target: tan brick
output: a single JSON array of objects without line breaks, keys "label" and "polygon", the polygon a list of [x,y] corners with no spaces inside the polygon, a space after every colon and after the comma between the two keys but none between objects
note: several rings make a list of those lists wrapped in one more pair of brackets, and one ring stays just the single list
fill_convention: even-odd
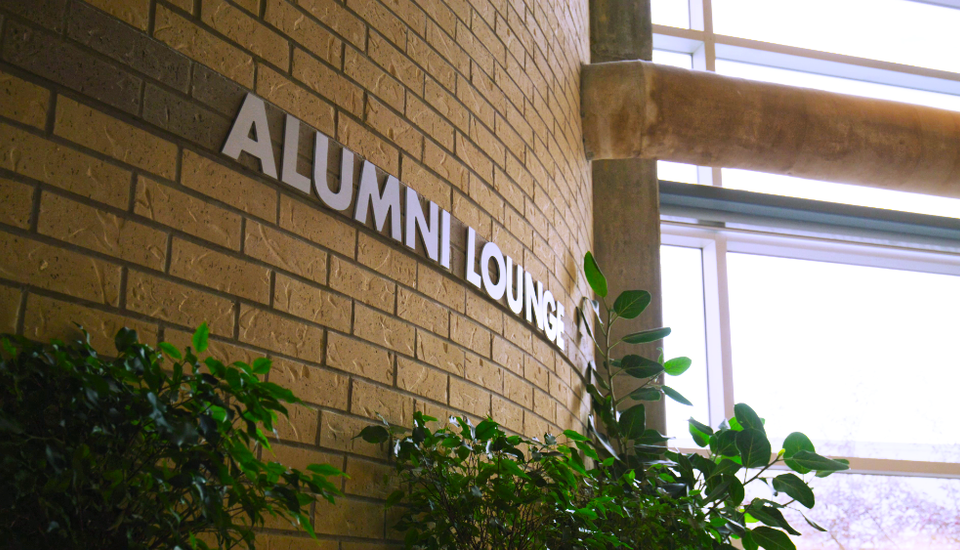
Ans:
[{"label": "tan brick", "polygon": [[34,188],[29,185],[3,178],[0,178],[0,218],[4,223],[25,229],[29,228],[33,206]]},{"label": "tan brick", "polygon": [[528,409],[532,408],[533,402],[533,385],[523,379],[508,372],[504,372],[504,390],[503,395],[508,399]]},{"label": "tan brick", "polygon": [[549,422],[555,422],[556,416],[556,401],[551,398],[548,394],[535,388],[534,393],[534,412],[545,419]]},{"label": "tan brick", "polygon": [[[304,15],[290,3],[284,0],[267,0],[265,16],[265,20],[294,41],[300,43],[308,50],[338,68],[341,66],[342,41],[326,29]],[[296,54],[293,61],[296,66]]]},{"label": "tan brick", "polygon": [[158,270],[162,269],[166,258],[167,235],[158,230],[70,200],[60,196],[47,193],[42,194],[38,226],[39,232],[69,243],[116,257]]},{"label": "tan brick", "polygon": [[0,257],[5,258],[0,265],[0,277],[22,283],[28,284],[96,302],[113,305],[118,305],[120,282],[120,266],[8,233],[0,232]]},{"label": "tan brick", "polygon": [[504,224],[505,228],[528,248],[532,248],[533,242],[533,233],[532,228],[528,222],[526,222],[522,215],[510,208],[505,208],[505,217]]},{"label": "tan brick", "polygon": [[447,381],[448,377],[446,374],[408,359],[400,358],[398,362],[397,386],[402,389],[441,403],[447,403]]},{"label": "tan brick", "polygon": [[347,48],[345,53],[344,68],[345,73],[388,105],[399,111],[403,111],[405,92],[402,84],[377,66],[370,60],[351,48]]},{"label": "tan brick", "polygon": [[266,304],[270,298],[270,270],[180,239],[175,238],[173,243],[170,274],[217,290]]},{"label": "tan brick", "polygon": [[491,345],[492,335],[487,329],[480,325],[471,321],[466,318],[455,313],[451,313],[451,319],[450,334],[453,341],[485,357],[489,357],[491,352]]},{"label": "tan brick", "polygon": [[4,285],[0,285],[0,333],[7,333],[11,334],[16,332],[22,293],[20,289],[9,287]]},{"label": "tan brick", "polygon": [[517,374],[523,374],[524,356],[523,351],[516,347],[499,336],[495,336],[493,342],[492,360],[498,364]]},{"label": "tan brick", "polygon": [[427,42],[413,34],[408,36],[407,55],[415,62],[419,65],[424,68],[425,72],[435,79],[448,89],[454,89],[456,82],[456,71],[453,66],[449,63],[438,53],[429,46]]},{"label": "tan brick", "polygon": [[281,317],[264,310],[248,306],[244,304],[241,308],[240,319],[240,341],[248,344],[312,362],[319,362],[323,355],[323,333],[321,329]]},{"label": "tan brick", "polygon": [[417,261],[396,249],[365,233],[358,233],[357,259],[362,264],[378,273],[382,274],[398,283],[412,287],[416,285],[417,273]]},{"label": "tan brick", "polygon": [[354,335],[376,344],[409,356],[414,356],[415,331],[414,327],[380,312],[357,303],[355,304]]},{"label": "tan brick", "polygon": [[479,207],[497,221],[501,223],[504,221],[504,202],[489,185],[475,176],[471,175],[470,182],[470,197],[476,202]]},{"label": "tan brick", "polygon": [[431,23],[427,25],[427,30],[426,41],[444,58],[451,63],[456,70],[463,74],[469,75],[470,71],[470,58],[467,52],[464,51],[458,41],[453,38],[454,32],[447,30],[446,32],[438,26]]},{"label": "tan brick", "polygon": [[324,368],[319,368],[283,359],[276,359],[268,377],[270,381],[289,389],[299,398],[308,403],[324,407],[346,410],[348,403],[349,378],[343,375]]},{"label": "tan brick", "polygon": [[349,331],[351,322],[352,304],[350,300],[334,294],[320,288],[296,280],[281,274],[277,274],[275,283],[274,308],[280,311],[341,331]]},{"label": "tan brick", "polygon": [[334,0],[297,0],[299,5],[337,33],[359,48],[364,48],[366,35],[366,26],[362,21],[348,11],[339,3]]},{"label": "tan brick", "polygon": [[156,17],[154,37],[187,56],[248,88],[253,88],[254,72],[254,65],[252,57],[159,4],[156,9]]},{"label": "tan brick", "polygon": [[395,283],[355,264],[332,256],[330,262],[330,287],[364,303],[391,313],[394,312],[396,288]]},{"label": "tan brick", "polygon": [[465,290],[461,283],[455,281],[445,276],[439,271],[420,263],[418,272],[417,289],[424,294],[461,313],[465,312]]},{"label": "tan brick", "polygon": [[503,325],[503,312],[499,309],[484,296],[480,294],[471,292],[467,294],[466,307],[466,314],[468,316],[493,332],[497,334],[502,333]]},{"label": "tan brick", "polygon": [[416,129],[409,124],[401,117],[394,113],[388,108],[370,97],[367,102],[365,114],[365,120],[369,126],[386,137],[391,142],[418,159],[422,157],[423,141],[423,135]]},{"label": "tan brick", "polygon": [[137,28],[146,31],[148,27],[149,20],[150,4],[149,0],[83,0],[88,3],[101,9]]},{"label": "tan brick", "polygon": [[495,62],[494,58],[484,45],[479,41],[474,33],[462,22],[458,21],[456,38],[458,43],[476,65],[488,75],[493,75]]},{"label": "tan brick", "polygon": [[351,402],[351,413],[374,419],[382,417],[389,422],[400,425],[406,425],[410,423],[414,410],[412,397],[397,393],[395,389],[386,388],[355,379],[353,383]]},{"label": "tan brick", "polygon": [[414,124],[419,127],[428,135],[438,142],[439,144],[447,149],[453,149],[454,145],[454,130],[452,125],[447,122],[438,114],[412,94],[408,94],[406,109],[406,117]]},{"label": "tan brick", "polygon": [[[509,204],[519,211],[522,211],[524,207],[524,196],[522,191],[501,169],[495,169],[494,188]],[[506,223],[505,220],[501,220],[501,223]]]},{"label": "tan brick", "polygon": [[162,224],[220,245],[236,250],[240,249],[240,234],[241,216],[171,187],[140,175],[137,184],[137,189],[134,209],[135,213]]},{"label": "tan brick", "polygon": [[203,292],[144,273],[133,270],[128,274],[127,289],[127,308],[138,313],[189,327],[195,327],[207,322],[213,334],[228,336],[233,334],[236,304],[230,300]]},{"label": "tan brick", "polygon": [[401,318],[411,322],[425,329],[445,337],[449,336],[449,313],[447,309],[416,292],[400,287],[398,291],[397,304],[397,315]]},{"label": "tan brick", "polygon": [[347,0],[347,7],[355,12],[374,29],[402,49],[406,47],[406,27],[402,20],[389,11],[377,0]]},{"label": "tan brick", "polygon": [[320,446],[332,450],[349,452],[371,457],[382,458],[386,455],[386,444],[376,445],[368,443],[356,437],[362,429],[373,423],[367,420],[328,411],[323,411],[321,415]]},{"label": "tan brick", "polygon": [[[461,75],[458,78],[458,83],[456,93],[457,97],[471,114],[485,124],[492,127],[495,123],[495,118],[496,112],[493,107],[466,78]],[[462,131],[468,130],[463,126],[458,125]]]},{"label": "tan brick", "polygon": [[426,81],[424,99],[429,104],[446,119],[462,131],[468,131],[469,127],[469,114],[466,108],[452,95],[441,87],[437,82],[429,78]]},{"label": "tan brick", "polygon": [[408,156],[404,155],[403,159],[401,180],[409,187],[415,190],[423,197],[436,203],[441,208],[448,211],[451,209],[451,188],[450,184],[438,178],[428,171],[414,159]]},{"label": "tan brick", "polygon": [[439,338],[422,330],[417,330],[417,358],[426,363],[463,377],[465,366],[465,352],[453,343]]},{"label": "tan brick", "polygon": [[549,370],[542,364],[530,356],[526,356],[525,360],[524,375],[526,379],[534,383],[536,386],[545,391],[549,391]]},{"label": "tan brick", "polygon": [[[345,498],[337,499],[336,504],[332,504],[322,499],[316,504],[314,526],[317,534],[327,534],[345,536],[376,538],[382,538],[385,527],[385,515],[383,502],[358,501]],[[367,443],[363,444],[369,447],[374,447]]]},{"label": "tan brick", "polygon": [[318,208],[293,199],[285,195],[281,197],[280,216],[280,227],[299,235],[324,247],[349,257],[354,257],[356,237],[356,230],[351,226],[325,213]]},{"label": "tan brick", "polygon": [[175,178],[177,155],[177,146],[150,133],[125,123],[66,97],[60,96],[57,101],[55,133],[60,136],[123,162],[169,179]]},{"label": "tan brick", "polygon": [[338,140],[351,150],[356,152],[390,174],[395,174],[399,172],[399,150],[373,134],[362,125],[345,116],[339,116],[338,121]]},{"label": "tan brick", "polygon": [[544,419],[528,412],[524,416],[524,433],[532,437],[543,438],[544,435],[550,433],[557,433]]},{"label": "tan brick", "polygon": [[491,394],[488,392],[472,384],[463,381],[457,378],[450,378],[450,406],[455,409],[464,411],[474,416],[484,418],[489,416],[491,411]]},{"label": "tan brick", "polygon": [[[273,534],[262,532],[257,535],[256,540],[258,547],[262,546],[267,550],[301,550],[306,543],[314,550],[339,550],[339,543],[333,540],[317,540],[308,538],[305,536],[297,536],[285,534]],[[212,548],[214,543],[207,541],[208,545]],[[289,528],[289,525],[284,525],[280,528]],[[272,518],[268,514],[267,518]]]},{"label": "tan brick", "polygon": [[511,234],[505,228],[494,222],[492,240],[499,245],[504,255],[513,258],[523,258],[523,245]]},{"label": "tan brick", "polygon": [[328,338],[326,354],[326,365],[366,378],[386,384],[392,384],[394,377],[394,354],[372,346],[361,341],[332,332],[328,332]]},{"label": "tan brick", "polygon": [[372,498],[386,499],[394,491],[399,488],[399,480],[394,465],[370,461],[349,457],[347,461],[347,467],[346,472],[349,477],[345,484],[345,493]]},{"label": "tan brick", "polygon": [[[443,0],[417,0],[417,2],[424,10],[431,17],[445,30],[449,33],[454,33],[456,26],[456,16],[453,11],[447,6]],[[428,25],[431,23],[428,20]]]},{"label": "tan brick", "polygon": [[[193,0],[170,0],[169,3],[189,13],[193,14],[194,8],[195,8]],[[240,4],[246,4],[250,2],[250,0],[243,0]],[[252,0],[255,2],[257,0]]]},{"label": "tan brick", "polygon": [[515,404],[511,402],[494,395],[492,397],[492,412],[491,417],[507,429],[518,433],[523,431],[523,409]]},{"label": "tan brick", "polygon": [[[424,72],[411,61],[407,56],[376,33],[370,33],[367,51],[369,56],[372,60],[418,95],[422,95],[424,87]],[[373,2],[377,0],[362,0]],[[401,50],[404,45],[400,45]]]},{"label": "tan brick", "polygon": [[243,45],[255,55],[285,70],[289,68],[289,45],[283,37],[260,23],[256,20],[222,0],[204,0],[201,4],[201,18],[203,22],[225,35],[234,41]]},{"label": "tan brick", "polygon": [[50,92],[45,89],[4,72],[0,70],[0,115],[14,120],[18,122],[39,128],[43,128],[46,122],[50,96]]},{"label": "tan brick", "polygon": [[425,32],[425,25],[427,18],[423,11],[415,4],[409,0],[381,0],[382,3],[402,20],[416,33],[422,36]]},{"label": "tan brick", "polygon": [[322,284],[326,283],[327,277],[327,253],[312,245],[296,239],[270,227],[253,221],[249,219],[246,227],[244,249],[245,254],[287,271]]},{"label": "tan brick", "polygon": [[312,92],[266,66],[260,65],[258,69],[256,89],[257,94],[309,125],[328,135],[333,135],[335,127],[334,117],[335,111],[333,105],[316,96]]},{"label": "tan brick", "polygon": [[155,345],[157,340],[157,329],[156,325],[129,318],[50,298],[28,294],[24,320],[24,336],[37,341],[49,341],[54,338],[70,341],[78,339],[81,335],[77,325],[89,332],[92,346],[102,353],[109,355],[116,349],[114,344],[115,336],[121,328],[126,327],[136,331],[141,342]]},{"label": "tan brick", "polygon": [[[471,127],[470,137],[472,144],[476,145],[480,150],[492,159],[497,166],[505,167],[506,150],[496,136],[475,120]],[[492,183],[492,169],[489,178],[487,178],[486,163],[476,160],[466,160],[467,164],[475,168],[485,179],[485,181]],[[463,154],[458,143],[458,154]],[[473,155],[472,151],[468,154]]]},{"label": "tan brick", "polygon": [[[296,447],[282,444],[271,444],[271,450],[262,450],[261,460],[268,462],[278,462],[292,469],[296,469],[300,471],[307,471],[307,467],[312,464],[327,464],[342,470],[344,469],[344,457],[336,454],[323,452],[313,448]],[[340,483],[334,478],[327,479],[335,484]],[[258,537],[257,542],[262,540]]]},{"label": "tan brick", "polygon": [[276,189],[256,181],[222,165],[214,162],[191,151],[185,150],[183,154],[181,180],[182,184],[245,212],[272,222],[276,221],[277,197],[278,193]]},{"label": "tan brick", "polygon": [[281,440],[309,444],[314,444],[317,438],[317,432],[319,424],[318,411],[311,407],[298,404],[285,405],[288,410],[288,417],[280,416],[274,425]]},{"label": "tan brick", "polygon": [[457,192],[454,192],[453,208],[452,212],[453,216],[460,220],[466,225],[475,229],[478,235],[484,239],[489,241],[492,236],[492,221],[490,216],[461,194]]},{"label": "tan brick", "polygon": [[474,170],[485,182],[493,182],[493,170],[494,164],[471,140],[459,132],[456,133],[456,150],[458,158],[466,165]]},{"label": "tan brick", "polygon": [[458,188],[462,190],[467,190],[469,181],[469,171],[455,156],[442,149],[431,140],[427,139],[425,143],[423,159],[423,164],[429,167],[440,175],[439,176]]},{"label": "tan brick", "polygon": [[482,358],[470,353],[466,353],[465,374],[466,379],[471,381],[499,395],[503,393],[503,370],[488,359]]},{"label": "tan brick", "polygon": [[0,124],[0,167],[112,206],[125,209],[129,198],[131,174],[127,171],[7,125]]},{"label": "tan brick", "polygon": [[302,50],[298,49],[294,52],[293,69],[293,76],[304,83],[318,93],[347,111],[359,117],[363,110],[363,90],[350,82],[337,72],[311,57]]}]

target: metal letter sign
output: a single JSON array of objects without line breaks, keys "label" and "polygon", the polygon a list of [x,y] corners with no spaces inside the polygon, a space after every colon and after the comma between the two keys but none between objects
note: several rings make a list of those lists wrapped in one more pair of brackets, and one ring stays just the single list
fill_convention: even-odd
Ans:
[{"label": "metal letter sign", "polygon": [[[271,144],[271,136],[263,100],[248,92],[221,153],[235,160],[244,152],[258,159],[264,174],[308,195],[313,192],[326,207],[339,211],[348,210],[352,199],[356,198],[353,217],[358,223],[367,224],[372,210],[374,225],[382,232],[389,216],[391,238],[415,250],[417,233],[429,259],[450,270],[451,215],[430,200],[425,211],[419,195],[407,186],[402,192],[400,180],[388,174],[382,193],[375,166],[367,160],[362,163],[359,188],[355,198],[352,194],[354,174],[354,153],[342,147],[339,189],[334,193],[326,177],[330,137],[315,131],[312,185],[311,178],[297,172],[300,120],[286,113],[280,177]],[[496,302],[505,296],[510,311],[532,323],[563,351],[564,347],[564,307],[540,281],[534,281],[530,273],[492,242],[485,243],[478,255],[475,229],[467,227],[466,279],[471,285],[483,290]],[[405,225],[401,216],[401,211],[406,212]]]}]

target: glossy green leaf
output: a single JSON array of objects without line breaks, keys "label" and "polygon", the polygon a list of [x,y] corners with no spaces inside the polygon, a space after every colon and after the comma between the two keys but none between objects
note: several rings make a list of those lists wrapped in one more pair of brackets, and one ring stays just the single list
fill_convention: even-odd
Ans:
[{"label": "glossy green leaf", "polygon": [[626,438],[635,439],[641,437],[645,430],[645,409],[642,404],[638,404],[629,408],[621,413],[618,423],[621,432]]},{"label": "glossy green leaf", "polygon": [[640,315],[651,302],[651,296],[649,292],[642,290],[632,290],[622,292],[617,298],[614,304],[613,311],[618,315],[626,319],[633,319]]},{"label": "glossy green leaf", "polygon": [[588,251],[585,255],[584,260],[584,272],[588,283],[595,293],[602,298],[607,296],[608,292],[607,281],[599,267],[592,253]]},{"label": "glossy green leaf", "polygon": [[688,370],[692,363],[692,360],[686,357],[678,357],[664,362],[664,367],[666,374],[673,376],[679,376]]},{"label": "glossy green leaf", "polygon": [[765,431],[762,419],[756,414],[752,408],[745,404],[741,403],[735,405],[735,418],[744,429],[754,429],[764,433]]},{"label": "glossy green leaf", "polygon": [[737,433],[736,438],[736,445],[742,461],[743,466],[748,468],[765,466],[770,459],[771,453],[771,446],[765,434],[758,430],[749,428]]},{"label": "glossy green leaf", "polygon": [[639,401],[657,401],[661,399],[661,393],[657,388],[640,388],[634,391],[630,394],[630,398]]},{"label": "glossy green leaf", "polygon": [[739,452],[736,445],[736,436],[738,432],[731,430],[722,430],[715,435],[715,439],[711,441],[712,444],[711,449],[713,453],[719,456],[731,457],[738,456]]},{"label": "glossy green leaf", "polygon": [[192,338],[192,343],[196,353],[202,353],[206,351],[208,346],[209,328],[207,324],[203,323],[197,329]]},{"label": "glossy green leaf", "polygon": [[783,445],[785,462],[788,467],[801,474],[805,474],[811,471],[792,460],[792,457],[798,452],[802,450],[804,451],[815,452],[815,448],[813,444],[807,436],[799,432],[793,432],[785,438]]},{"label": "glossy green leaf", "polygon": [[378,444],[388,441],[390,437],[389,431],[384,426],[372,425],[362,429],[358,436],[353,438],[359,437],[368,442]]},{"label": "glossy green leaf", "polygon": [[[823,470],[815,472],[815,476],[819,478],[823,478],[827,477],[836,471],[841,471],[839,470]],[[833,460],[849,468],[849,460],[840,458],[836,459]]]},{"label": "glossy green leaf", "polygon": [[662,392],[673,400],[679,403],[689,406],[694,405],[690,401],[677,391],[669,386],[661,386]]},{"label": "glossy green leaf", "polygon": [[164,353],[170,357],[179,361],[183,359],[181,352],[174,346],[166,342],[159,342],[158,346]]},{"label": "glossy green leaf", "polygon": [[759,550],[759,546],[752,536],[750,532],[745,532],[741,537],[742,545],[745,550]]},{"label": "glossy green leaf", "polygon": [[778,475],[773,481],[774,490],[785,493],[807,508],[812,508],[815,503],[815,497],[813,492],[807,484],[800,478],[793,473]]},{"label": "glossy green leaf", "polygon": [[824,472],[832,472],[845,470],[849,469],[848,464],[819,455],[816,453],[804,450],[800,450],[795,453],[792,458],[792,462],[801,467],[811,471]]},{"label": "glossy green leaf", "polygon": [[621,368],[629,375],[635,378],[644,379],[659,375],[664,369],[663,365],[651,360],[638,355],[631,354],[624,357],[620,363]]},{"label": "glossy green leaf", "polygon": [[811,527],[820,532],[827,532],[827,530],[805,516],[805,515],[801,514],[805,520]]},{"label": "glossy green leaf", "polygon": [[664,328],[651,329],[633,333],[622,338],[623,341],[630,344],[642,344],[655,342],[661,340],[671,333],[671,328],[662,327]]},{"label": "glossy green leaf", "polygon": [[796,547],[787,534],[783,532],[769,527],[761,526],[751,530],[751,535],[753,539],[758,545],[766,550],[796,550]]},{"label": "glossy green leaf", "polygon": [[[709,437],[712,431],[709,427],[707,427],[691,418],[688,420],[689,428],[689,432],[698,446],[705,447],[709,445]],[[706,428],[705,432],[702,428]]]}]

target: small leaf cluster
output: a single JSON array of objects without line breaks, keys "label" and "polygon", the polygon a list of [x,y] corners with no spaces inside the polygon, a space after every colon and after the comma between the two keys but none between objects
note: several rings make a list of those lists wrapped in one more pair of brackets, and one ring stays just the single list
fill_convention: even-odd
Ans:
[{"label": "small leaf cluster", "polygon": [[[818,455],[809,439],[801,433],[793,433],[784,441],[782,450],[774,455],[761,418],[746,404],[735,405],[735,417],[725,420],[716,430],[691,418],[688,427],[696,443],[710,452],[685,454],[669,451],[664,445],[669,439],[646,425],[644,401],[656,401],[666,397],[686,405],[692,404],[676,391],[663,383],[662,375],[679,376],[690,367],[691,361],[684,357],[653,360],[634,353],[622,354],[618,347],[657,342],[670,334],[669,327],[638,331],[614,340],[611,327],[620,320],[637,318],[651,302],[651,295],[646,291],[632,290],[621,293],[610,308],[607,301],[608,283],[593,255],[588,252],[584,260],[584,275],[599,300],[587,301],[590,306],[577,309],[588,335],[595,342],[600,368],[589,367],[582,380],[591,398],[590,434],[600,460],[615,459],[612,464],[614,472],[632,471],[642,485],[661,494],[664,502],[690,512],[687,524],[695,525],[711,542],[703,548],[732,548],[730,539],[740,539],[745,549],[783,550],[796,548],[787,534],[800,535],[785,519],[780,510],[796,503],[811,509],[815,503],[814,494],[806,479],[796,476],[813,473],[820,478],[849,467],[846,461],[831,459]],[[760,497],[745,503],[745,486],[753,482],[768,483],[775,493],[782,492],[792,499],[786,505]],[[636,389],[625,395],[617,395],[618,377],[633,379]],[[779,475],[771,479],[762,475],[781,461],[795,472]],[[597,328],[592,330],[589,318],[595,319]],[[813,528],[820,528],[808,519]]]},{"label": "small leaf cluster", "polygon": [[139,342],[135,331],[122,328],[115,337],[116,357],[101,356],[88,342],[39,344],[17,337],[4,337],[0,369],[0,489],[0,530],[9,548],[54,548],[205,549],[212,543],[218,548],[255,547],[254,530],[269,516],[286,518],[312,534],[309,508],[318,497],[332,502],[340,492],[328,478],[344,475],[333,466],[314,464],[304,472],[257,458],[258,448],[271,449],[266,433],[274,432],[279,417],[288,415],[284,404],[300,402],[288,389],[260,380],[272,368],[269,359],[226,365],[210,356],[201,361],[196,355],[207,349],[208,330],[205,324],[193,335],[193,347],[182,352],[166,342],[158,350]]},{"label": "small leaf cluster", "polygon": [[475,426],[467,419],[460,417],[450,418],[450,425],[432,431],[428,424],[437,420],[417,412],[412,432],[402,436],[403,431],[388,425],[367,427],[357,436],[375,444],[393,439],[393,453],[401,487],[388,498],[387,506],[401,505],[402,513],[394,528],[404,533],[405,548],[423,550],[458,549],[488,550],[492,548],[515,550],[540,550],[545,548],[598,549],[619,547],[617,539],[600,528],[607,517],[624,509],[610,497],[584,493],[590,473],[584,465],[583,456],[574,449],[558,444],[553,436],[546,434],[543,442],[517,435],[507,435],[496,422],[487,418]]}]

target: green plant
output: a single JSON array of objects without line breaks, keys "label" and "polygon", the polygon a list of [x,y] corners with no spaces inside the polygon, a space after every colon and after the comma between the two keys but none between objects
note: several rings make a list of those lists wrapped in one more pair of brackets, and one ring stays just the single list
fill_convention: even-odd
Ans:
[{"label": "green plant", "polygon": [[432,432],[427,423],[437,420],[416,412],[411,434],[402,437],[402,430],[387,425],[366,427],[358,436],[372,443],[382,443],[394,437],[393,453],[401,487],[388,498],[387,506],[402,504],[403,512],[395,528],[403,533],[407,549],[449,550],[540,550],[545,548],[598,549],[619,545],[615,538],[605,534],[598,526],[608,514],[619,512],[619,507],[611,504],[612,499],[599,495],[583,498],[584,481],[589,475],[579,455],[557,442],[553,436],[545,435],[543,442],[517,435],[507,436],[495,421],[486,419],[474,427],[468,419],[453,418],[459,431],[444,426]]},{"label": "green plant", "polygon": [[[269,515],[287,518],[312,534],[308,507],[318,496],[332,502],[339,491],[326,477],[343,475],[328,465],[310,465],[307,473],[256,458],[257,448],[271,449],[265,432],[274,431],[278,415],[288,414],[284,404],[300,402],[289,390],[259,379],[272,368],[269,359],[226,365],[211,357],[201,361],[189,347],[183,354],[171,344],[161,343],[159,351],[138,342],[136,332],[123,328],[116,336],[117,357],[112,359],[99,355],[87,340],[70,345],[57,341],[45,346],[16,337],[4,337],[0,373],[0,507],[0,530],[6,548],[131,548],[207,548],[207,540],[224,549],[242,544],[255,548],[254,531]],[[203,324],[193,337],[193,349],[202,354],[207,348],[208,328]]]},{"label": "green plant", "polygon": [[[691,361],[685,357],[653,360],[636,354],[617,355],[619,346],[632,346],[656,342],[670,334],[669,328],[649,329],[614,338],[612,328],[620,320],[637,318],[651,302],[651,294],[642,290],[623,291],[609,307],[607,281],[593,255],[588,252],[584,260],[584,271],[587,281],[599,300],[590,301],[590,308],[578,308],[578,313],[595,345],[600,368],[590,368],[582,380],[592,399],[590,433],[599,459],[616,458],[611,466],[615,472],[632,471],[647,494],[660,494],[664,500],[680,508],[689,507],[691,523],[712,540],[709,547],[730,548],[730,538],[740,538],[745,549],[783,550],[796,548],[787,533],[798,534],[783,517],[781,509],[797,503],[811,509],[816,501],[807,479],[798,476],[812,473],[820,477],[848,468],[846,461],[828,459],[817,454],[809,438],[800,433],[793,433],[785,439],[781,450],[774,455],[761,418],[746,404],[735,405],[735,417],[724,421],[716,430],[691,418],[689,422],[690,432],[699,446],[707,448],[706,456],[696,453],[683,454],[669,451],[662,445],[668,440],[656,430],[646,428],[644,401],[655,401],[667,397],[689,406],[688,400],[661,381],[661,375],[678,376],[689,368]],[[745,503],[745,486],[753,482],[771,483],[773,489],[793,498],[787,505],[759,497]],[[626,395],[616,395],[620,376],[634,380],[636,388]],[[762,475],[781,461],[794,472],[782,474],[770,479]],[[596,320],[596,333],[587,321],[588,311]],[[813,528],[821,529],[814,522],[807,520]],[[763,523],[751,529],[750,523]]]}]

